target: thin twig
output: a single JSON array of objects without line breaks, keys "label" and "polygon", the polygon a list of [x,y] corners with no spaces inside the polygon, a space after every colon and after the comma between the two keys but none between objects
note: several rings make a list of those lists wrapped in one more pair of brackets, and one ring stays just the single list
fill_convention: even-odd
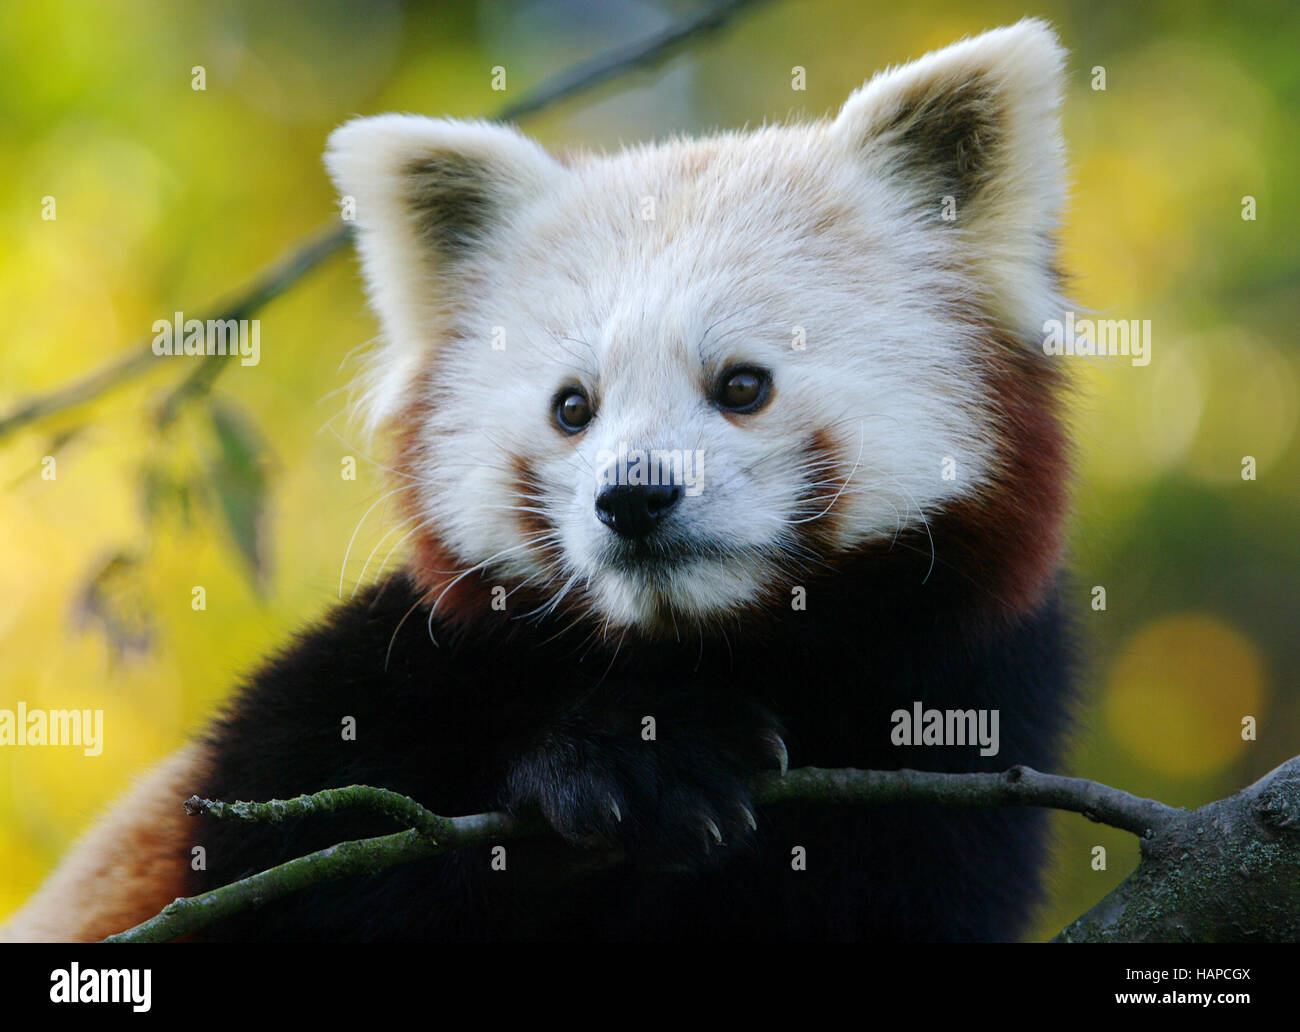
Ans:
[{"label": "thin twig", "polygon": [[765,804],[797,800],[818,802],[888,804],[929,804],[975,807],[1000,805],[1046,807],[1078,813],[1096,822],[1116,827],[1144,838],[1181,810],[1089,780],[1042,773],[1025,766],[1016,766],[999,773],[942,773],[912,770],[884,771],[807,768],[789,771],[785,776],[763,775],[753,783],[757,800]]},{"label": "thin twig", "polygon": [[[351,226],[325,227],[306,244],[300,246],[267,269],[235,298],[220,307],[216,320],[239,321],[246,319],[295,284],[309,272],[348,243],[352,235]],[[169,392],[158,409],[155,419],[158,430],[165,430],[172,424],[186,403],[206,394],[222,371],[233,362],[230,356],[214,354],[205,356],[180,383]]]},{"label": "thin twig", "polygon": [[127,931],[107,938],[104,942],[164,942],[188,935],[242,910],[312,886],[356,876],[364,876],[470,844],[521,837],[524,826],[507,814],[490,813],[441,820],[438,839],[413,828],[394,834],[340,843],[198,896],[177,899],[165,907],[158,915]]},{"label": "thin twig", "polygon": [[264,823],[359,808],[371,809],[394,819],[410,828],[435,836],[445,820],[407,796],[387,789],[355,785],[321,791],[288,799],[263,802],[238,801],[230,803],[191,796],[183,805],[189,816],[205,815],[220,819],[235,819]]},{"label": "thin twig", "polygon": [[518,121],[554,104],[635,69],[655,67],[686,42],[693,42],[722,28],[741,9],[759,0],[722,0],[704,6],[697,11],[684,17],[658,34],[637,42],[610,50],[588,61],[580,63],[548,80],[530,95],[502,109],[495,117],[500,121]]}]

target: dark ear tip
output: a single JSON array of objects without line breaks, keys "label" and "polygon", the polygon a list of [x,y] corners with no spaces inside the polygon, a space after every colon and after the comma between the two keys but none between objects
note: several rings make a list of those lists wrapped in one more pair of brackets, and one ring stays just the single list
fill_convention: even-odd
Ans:
[{"label": "dark ear tip", "polygon": [[999,143],[1004,132],[1002,98],[996,84],[986,74],[974,73],[958,83],[923,83],[901,99],[896,114],[884,130],[896,137],[898,157],[907,171],[920,180],[939,197],[953,197],[959,209],[977,193],[989,177],[998,157]]},{"label": "dark ear tip", "polygon": [[493,207],[488,181],[491,174],[483,162],[461,153],[442,151],[411,158],[403,169],[403,201],[413,217],[421,237],[444,257],[453,257],[466,251],[481,239],[491,220]]}]

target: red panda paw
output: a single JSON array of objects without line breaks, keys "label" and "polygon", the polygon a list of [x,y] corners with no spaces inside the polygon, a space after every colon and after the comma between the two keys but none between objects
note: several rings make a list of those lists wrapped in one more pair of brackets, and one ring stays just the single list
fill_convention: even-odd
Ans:
[{"label": "red panda paw", "polygon": [[750,847],[759,823],[747,781],[759,771],[784,768],[787,762],[781,727],[771,715],[755,704],[744,704],[726,718],[716,712],[704,712],[696,720],[662,714],[653,737],[644,737],[644,719],[629,712],[619,718],[607,712],[548,731],[510,767],[504,804],[515,813],[539,812],[565,840],[576,846],[620,849],[633,861],[655,867],[700,867],[720,862]]}]

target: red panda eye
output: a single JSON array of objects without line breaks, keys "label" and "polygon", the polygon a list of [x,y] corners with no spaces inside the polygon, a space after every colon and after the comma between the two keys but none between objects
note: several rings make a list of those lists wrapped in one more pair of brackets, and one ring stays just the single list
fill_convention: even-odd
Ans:
[{"label": "red panda eye", "polygon": [[729,411],[745,413],[755,411],[768,399],[770,384],[770,375],[764,370],[746,367],[724,371],[714,398],[715,402],[721,407]]},{"label": "red panda eye", "polygon": [[556,418],[561,428],[568,433],[575,433],[584,428],[591,420],[593,416],[590,402],[583,392],[573,389],[565,389],[558,397],[556,405]]}]

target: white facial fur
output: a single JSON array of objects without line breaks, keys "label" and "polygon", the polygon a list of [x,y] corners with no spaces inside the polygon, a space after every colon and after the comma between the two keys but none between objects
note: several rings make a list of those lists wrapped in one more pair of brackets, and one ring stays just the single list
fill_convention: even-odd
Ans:
[{"label": "white facial fur", "polygon": [[[530,583],[557,604],[579,602],[613,630],[663,621],[712,622],[776,594],[785,599],[812,558],[886,539],[985,487],[999,454],[979,357],[992,327],[1011,339],[1026,339],[1060,310],[1049,262],[1064,188],[1057,117],[1063,52],[1043,23],[1027,21],[948,48],[875,79],[850,97],[835,121],[678,141],[560,163],[511,128],[395,115],[356,120],[334,132],[326,160],[341,192],[355,198],[364,271],[385,335],[366,381],[363,403],[370,425],[418,417],[408,473],[421,479],[419,510],[463,569],[481,564],[504,584]],[[598,457],[621,447],[703,454],[702,476],[662,524],[663,554],[618,560],[618,537],[595,516]],[[723,414],[708,395],[725,367],[758,366],[771,372],[772,398],[755,414]],[[554,398],[567,385],[581,386],[595,402],[595,418],[581,434],[567,435],[556,424]],[[978,138],[949,140],[964,104]],[[987,152],[978,177],[965,164],[974,141]],[[944,220],[944,196],[957,196],[957,220]],[[520,469],[532,475],[531,494],[521,494]]]}]

